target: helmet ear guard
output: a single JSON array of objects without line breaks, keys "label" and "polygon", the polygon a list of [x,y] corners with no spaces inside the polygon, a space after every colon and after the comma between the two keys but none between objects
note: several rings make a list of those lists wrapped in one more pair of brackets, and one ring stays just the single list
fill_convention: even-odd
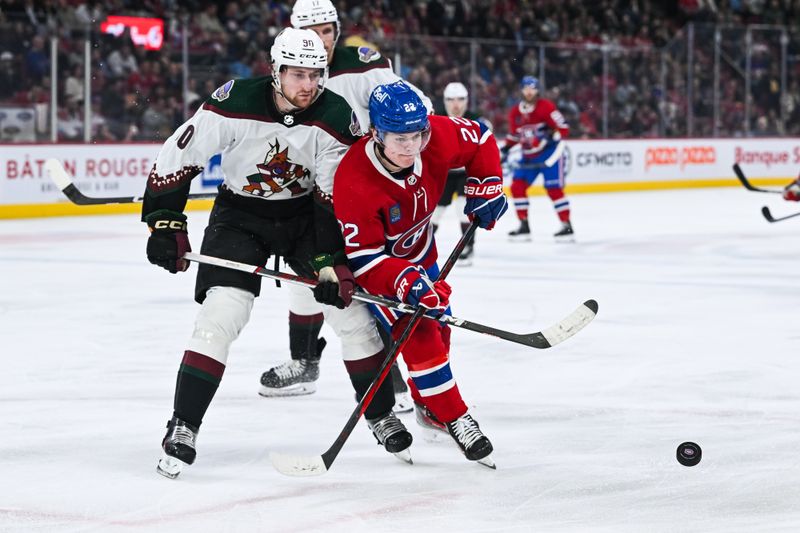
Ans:
[{"label": "helmet ear guard", "polygon": [[327,53],[321,40],[317,34],[311,30],[291,28],[285,28],[276,37],[270,51],[272,70],[273,84],[277,90],[281,90],[280,74],[283,68],[291,66],[305,68],[318,69],[322,71],[319,83],[319,91],[323,91],[328,75]]}]

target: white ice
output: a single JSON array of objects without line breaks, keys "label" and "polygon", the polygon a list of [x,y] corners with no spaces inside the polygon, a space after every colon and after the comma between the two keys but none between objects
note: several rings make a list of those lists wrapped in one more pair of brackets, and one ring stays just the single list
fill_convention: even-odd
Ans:
[{"label": "white ice", "polygon": [[[493,232],[478,234],[475,265],[452,271],[453,305],[455,315],[520,333],[547,327],[590,297],[600,302],[598,319],[573,338],[550,350],[535,350],[466,331],[453,333],[452,366],[464,397],[495,447],[496,472],[467,461],[448,439],[433,440],[407,415],[404,420],[414,435],[414,466],[403,464],[380,448],[361,422],[328,474],[314,478],[285,478],[270,466],[269,451],[318,455],[331,444],[354,407],[352,392],[331,330],[316,395],[287,399],[263,399],[256,394],[260,373],[288,356],[286,290],[267,283],[248,326],[234,346],[223,381],[201,428],[197,461],[173,481],[155,474],[166,419],[170,417],[175,375],[198,308],[192,300],[193,272],[174,276],[146,262],[146,228],[132,215],[1,221],[0,235],[0,532],[232,531],[800,531],[800,218],[769,225],[758,212],[766,201],[778,216],[800,208],[774,197],[732,188],[572,196],[577,244],[554,244],[551,235],[558,223],[547,198],[532,200],[534,242],[509,244],[505,234],[517,224],[511,211]],[[696,441],[704,450],[701,464],[688,468],[676,462],[675,449],[683,441]],[[439,232],[443,256],[459,236],[454,212],[449,211]],[[191,240],[198,251],[207,213],[190,215]]]}]

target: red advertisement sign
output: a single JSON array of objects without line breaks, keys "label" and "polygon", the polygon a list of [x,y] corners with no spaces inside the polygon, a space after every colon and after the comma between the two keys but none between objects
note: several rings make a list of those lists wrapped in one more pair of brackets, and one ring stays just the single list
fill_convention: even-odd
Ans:
[{"label": "red advertisement sign", "polygon": [[126,28],[129,29],[132,42],[137,46],[141,46],[148,50],[159,50],[163,44],[164,32],[164,23],[162,19],[156,18],[133,17],[125,16],[109,16],[105,22],[101,23],[101,31],[118,37],[123,34]]}]

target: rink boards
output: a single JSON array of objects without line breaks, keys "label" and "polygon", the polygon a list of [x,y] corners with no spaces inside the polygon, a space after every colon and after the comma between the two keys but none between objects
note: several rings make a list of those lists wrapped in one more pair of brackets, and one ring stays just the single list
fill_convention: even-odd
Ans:
[{"label": "rink boards", "polygon": [[[565,145],[564,164],[568,194],[696,187],[739,186],[730,168],[737,162],[756,185],[784,185],[798,174],[800,163],[800,138],[760,138],[756,139],[691,139],[569,140]],[[44,169],[45,160],[52,157],[61,160],[77,187],[87,195],[98,197],[140,195],[161,145],[151,143],[124,144],[27,144],[3,145],[0,154],[0,218],[8,218],[134,212],[140,210],[138,205],[77,206],[70,204],[51,182]],[[222,179],[219,156],[209,162],[204,173],[193,181],[192,193],[213,192]],[[191,201],[188,209],[207,209],[211,200]],[[530,188],[530,195],[543,194],[538,184]]]}]

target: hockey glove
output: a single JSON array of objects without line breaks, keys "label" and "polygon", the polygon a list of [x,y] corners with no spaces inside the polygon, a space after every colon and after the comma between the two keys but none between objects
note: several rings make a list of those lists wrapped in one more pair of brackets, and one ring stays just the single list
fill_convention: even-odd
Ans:
[{"label": "hockey glove", "polygon": [[429,279],[423,267],[409,267],[400,274],[396,286],[397,298],[404,302],[415,306],[419,306],[436,311],[440,314],[446,310],[449,304],[449,297],[452,291],[451,287],[443,280],[435,282]]},{"label": "hockey glove", "polygon": [[470,221],[477,219],[479,227],[489,230],[493,228],[496,222],[508,209],[507,200],[503,190],[502,178],[496,176],[484,178],[469,177],[466,182],[465,190],[466,202],[464,213],[468,216]]},{"label": "hockey glove", "polygon": [[790,201],[800,201],[800,178],[790,184],[784,189],[783,194],[783,199]]},{"label": "hockey glove", "polygon": [[186,216],[184,214],[168,210],[158,210],[147,216],[145,220],[151,232],[147,245],[146,251],[148,259],[151,263],[162,267],[173,273],[187,270],[190,263],[182,258],[185,253],[191,251],[187,230]]},{"label": "hockey glove", "polygon": [[346,264],[334,265],[333,257],[328,254],[320,254],[313,258],[312,265],[318,276],[319,282],[313,290],[315,299],[317,302],[343,309],[351,304],[353,295],[355,291],[355,281],[352,273]]}]

